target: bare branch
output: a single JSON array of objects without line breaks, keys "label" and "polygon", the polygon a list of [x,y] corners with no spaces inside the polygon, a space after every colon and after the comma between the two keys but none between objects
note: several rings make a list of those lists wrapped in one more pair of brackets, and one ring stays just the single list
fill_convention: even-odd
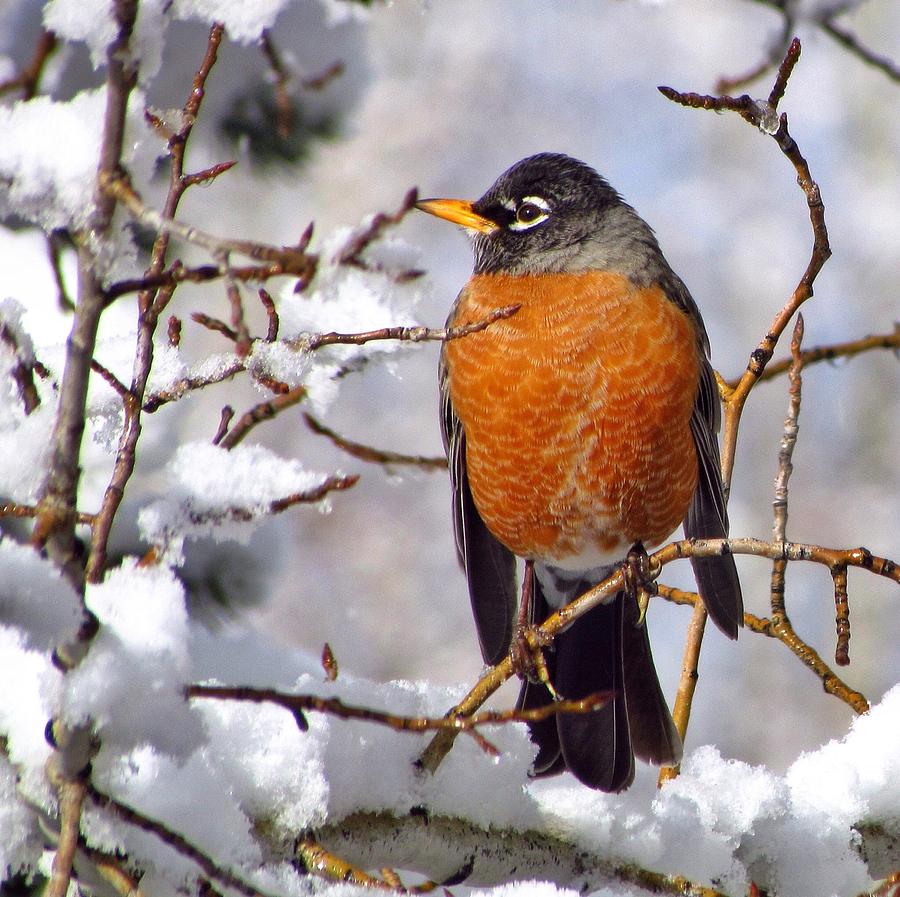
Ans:
[{"label": "bare branch", "polygon": [[290,76],[271,38],[271,29],[266,28],[262,32],[260,42],[261,48],[269,64],[273,77],[275,88],[276,129],[279,137],[284,141],[289,138],[294,122],[294,107],[291,101],[288,89]]},{"label": "bare branch", "polygon": [[[713,557],[728,553],[746,555],[774,560],[805,561],[824,565],[831,571],[841,565],[861,568],[900,584],[900,565],[890,559],[876,556],[864,548],[834,549],[807,543],[768,541],[750,538],[731,539],[688,539],[672,542],[654,552],[650,557],[651,570],[659,570],[672,561],[692,557]],[[599,584],[557,611],[532,632],[534,644],[541,646],[549,645],[558,633],[569,627],[576,619],[625,587],[625,578],[621,568],[616,570]],[[501,662],[487,670],[462,701],[448,712],[447,716],[467,716],[472,714],[509,678],[516,673],[513,655],[508,655]],[[435,736],[417,761],[424,770],[434,772],[452,746],[456,733],[444,730]]]},{"label": "bare branch", "polygon": [[[822,681],[823,690],[841,700],[859,714],[869,711],[869,703],[863,694],[853,689],[845,682],[822,660],[821,656],[790,627],[783,626],[783,621],[762,617],[745,612],[744,617],[744,627],[754,633],[763,635],[780,641]],[[696,592],[689,592],[658,584],[658,595],[676,604],[696,606],[703,603]]]},{"label": "bare branch", "polygon": [[[402,816],[385,813],[358,812],[315,830],[309,836],[315,844],[344,858],[343,862],[355,869],[368,869],[383,866],[386,859],[401,868],[412,868],[433,878],[437,869],[444,885],[471,883],[484,885],[532,880],[550,881],[579,893],[587,893],[626,884],[657,894],[697,897],[725,897],[722,893],[680,876],[660,873],[603,858],[594,851],[579,848],[564,837],[554,833],[491,828],[491,837],[486,837],[483,826],[463,819],[417,812]],[[305,841],[297,845],[302,859]],[[448,867],[456,870],[446,877]]]},{"label": "bare branch", "polygon": [[305,385],[301,385],[271,399],[257,404],[243,415],[227,435],[221,440],[220,445],[229,450],[243,440],[251,430],[260,423],[273,418],[283,411],[297,404],[306,398],[307,392]]},{"label": "bare branch", "polygon": [[159,821],[151,818],[114,798],[101,792],[92,785],[88,787],[87,795],[94,804],[125,822],[153,835],[180,855],[187,858],[196,864],[206,876],[238,892],[246,897],[269,897],[266,893],[254,887],[231,871],[220,866],[207,854],[202,851],[182,835]]},{"label": "bare branch", "polygon": [[312,711],[334,716],[341,719],[371,722],[398,731],[416,733],[447,730],[470,733],[480,727],[521,722],[537,722],[562,713],[587,713],[599,709],[612,698],[609,692],[599,692],[578,700],[564,700],[529,710],[486,711],[469,715],[448,714],[439,718],[402,716],[364,706],[348,704],[337,698],[325,698],[308,694],[289,694],[272,689],[243,686],[213,686],[196,684],[185,687],[185,696],[190,699],[209,699],[258,703],[270,703],[283,708],[294,716],[302,730],[306,731],[305,713]]},{"label": "bare branch", "polygon": [[313,351],[325,346],[338,344],[359,345],[372,341],[393,340],[417,342],[426,341],[446,341],[459,338],[485,329],[496,321],[509,318],[519,310],[518,304],[497,309],[481,320],[452,328],[431,328],[420,326],[409,327],[405,326],[387,327],[372,331],[356,333],[342,333],[332,332],[308,335],[301,338],[285,341],[292,348]]},{"label": "bare branch", "polygon": [[[801,352],[803,367],[825,361],[831,361],[841,358],[850,358],[862,353],[878,349],[884,349],[896,353],[900,352],[900,324],[897,324],[892,332],[867,336],[854,340],[806,349]],[[793,360],[789,357],[768,364],[759,378],[760,381],[769,380],[789,371]],[[739,378],[726,383],[727,388],[733,390],[739,382]]]},{"label": "bare branch", "polygon": [[41,401],[35,385],[33,376],[35,368],[34,362],[23,360],[15,333],[11,327],[4,321],[0,320],[0,341],[6,344],[16,358],[16,362],[11,369],[11,376],[17,388],[26,415],[30,415],[34,410],[40,406]]},{"label": "bare branch", "polygon": [[57,48],[58,42],[56,36],[50,31],[42,29],[39,36],[32,58],[26,66],[17,74],[5,80],[0,83],[0,95],[15,90],[22,90],[22,100],[28,101],[36,96],[42,75],[49,59]]},{"label": "bare branch", "polygon": [[[159,319],[171,299],[174,285],[155,290],[143,290],[138,297],[137,339],[130,388],[123,404],[125,419],[118,445],[112,475],[93,525],[91,544],[86,566],[86,575],[89,582],[99,582],[105,570],[109,535],[128,483],[134,471],[145,395],[155,352],[154,339]],[[190,92],[182,110],[181,125],[177,132],[170,135],[168,141],[170,160],[169,185],[160,220],[171,221],[189,184],[184,175],[184,161],[187,142],[192,132],[205,92],[207,79],[216,61],[224,29],[217,23],[210,30],[202,62],[193,80]],[[158,228],[146,274],[153,276],[163,271],[169,244],[168,232],[163,228]],[[99,192],[107,203],[112,204],[122,198],[107,189],[109,182],[118,182],[120,169],[117,161],[115,166],[101,170],[98,176]],[[102,293],[101,302],[108,304],[108,294]]]},{"label": "bare branch", "polygon": [[820,25],[824,31],[851,53],[867,64],[879,69],[892,80],[900,83],[900,67],[888,57],[877,53],[866,46],[850,31],[834,22],[834,17],[830,16],[820,20]]},{"label": "bare branch", "polygon": [[420,467],[426,470],[446,470],[447,464],[445,457],[429,457],[418,455],[409,455],[386,450],[381,450],[359,443],[348,440],[325,426],[309,413],[304,413],[304,418],[308,427],[315,433],[325,436],[336,446],[350,455],[364,461],[386,465],[407,465]]}]

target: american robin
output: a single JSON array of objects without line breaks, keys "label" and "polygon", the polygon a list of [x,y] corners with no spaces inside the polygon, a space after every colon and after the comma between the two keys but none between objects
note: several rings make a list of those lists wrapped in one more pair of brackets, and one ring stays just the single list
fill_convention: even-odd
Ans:
[{"label": "american robin", "polygon": [[[450,311],[448,326],[480,321],[500,307],[519,306],[516,314],[443,345],[440,364],[441,426],[450,469],[456,547],[466,575],[483,657],[493,665],[509,651],[517,617],[516,556],[526,559],[526,580],[532,578],[529,618],[535,624],[597,583],[636,545],[655,548],[682,523],[688,537],[719,538],[729,533],[717,442],[720,408],[705,328],[695,301],[662,254],[652,230],[593,168],[566,155],[543,153],[513,164],[479,200],[432,199],[419,202],[417,208],[462,226],[472,237],[475,270]],[[624,790],[634,777],[634,756],[655,764],[677,763],[683,750],[655,672],[647,631],[633,597],[622,592],[577,620],[557,637],[546,663],[556,694],[571,700],[609,689],[615,698],[594,713],[554,715],[530,727],[539,748],[533,772],[538,776],[569,769],[583,784],[610,792]],[[732,556],[692,559],[700,594],[714,623],[734,639],[743,618],[741,589]],[[554,700],[545,685],[525,679],[518,706],[536,707]]]}]

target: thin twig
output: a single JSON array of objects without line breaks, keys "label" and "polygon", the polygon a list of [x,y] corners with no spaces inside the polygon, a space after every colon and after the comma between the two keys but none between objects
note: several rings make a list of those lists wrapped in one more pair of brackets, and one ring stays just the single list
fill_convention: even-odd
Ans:
[{"label": "thin twig", "polygon": [[308,694],[289,694],[272,689],[241,686],[213,686],[196,684],[185,687],[185,696],[190,699],[205,699],[274,704],[291,713],[305,732],[306,727],[304,713],[314,711],[347,720],[367,721],[399,731],[416,733],[447,730],[470,733],[479,728],[490,725],[501,725],[519,722],[537,722],[562,713],[589,713],[607,704],[611,696],[609,692],[598,692],[579,700],[564,700],[529,710],[488,711],[466,715],[451,713],[441,717],[402,716],[364,706],[348,704],[338,698],[325,698]]},{"label": "thin twig", "polygon": [[[744,627],[754,633],[763,635],[780,641],[820,679],[825,692],[834,696],[845,703],[859,714],[867,712],[869,708],[869,703],[863,694],[852,688],[837,675],[824,661],[819,654],[794,631],[792,627],[784,627],[783,622],[745,612],[744,617]],[[696,592],[689,592],[659,584],[658,593],[660,597],[677,604],[695,606],[703,603]]]},{"label": "thin twig", "polygon": [[227,432],[230,423],[234,415],[234,409],[229,405],[225,405],[222,409],[218,427],[212,441],[213,445],[219,445]]},{"label": "thin twig", "polygon": [[205,376],[186,377],[174,383],[170,388],[151,393],[147,396],[143,404],[143,410],[148,413],[152,413],[158,410],[161,406],[181,399],[190,392],[221,383],[246,370],[246,366],[242,361],[234,360],[213,373]]},{"label": "thin twig", "polygon": [[146,815],[111,796],[101,792],[93,786],[88,786],[87,796],[99,807],[125,822],[153,835],[180,855],[192,861],[210,878],[248,897],[268,897],[266,893],[256,888],[229,870],[220,866],[208,855],[181,834],[163,823]]},{"label": "thin twig", "polygon": [[33,360],[24,360],[22,356],[14,330],[4,321],[0,319],[0,341],[6,344],[16,359],[10,373],[15,384],[26,415],[30,414],[41,405],[40,396],[35,385],[33,373],[35,368]]},{"label": "thin twig", "polygon": [[387,327],[371,331],[356,333],[342,333],[334,332],[311,334],[285,342],[292,348],[309,351],[313,351],[328,345],[361,345],[370,341],[392,340],[418,342],[425,341],[447,341],[460,338],[485,329],[498,320],[509,318],[519,310],[518,304],[496,309],[484,318],[478,321],[451,328],[431,328],[420,326],[405,326]]},{"label": "thin twig", "polygon": [[133,401],[133,395],[130,391],[118,378],[115,374],[95,359],[91,359],[91,370],[98,374],[124,401]]},{"label": "thin twig", "polygon": [[280,326],[280,319],[273,299],[269,292],[261,286],[258,291],[258,295],[261,303],[266,313],[268,322],[266,335],[264,341],[271,344],[277,340]]},{"label": "thin twig", "polygon": [[63,240],[61,232],[53,231],[45,235],[45,241],[48,259],[57,289],[57,303],[60,310],[66,313],[74,311],[75,305],[68,292],[62,270],[62,262],[61,251]]},{"label": "thin twig", "polygon": [[[900,565],[888,558],[876,556],[864,548],[837,549],[806,543],[766,541],[752,538],[732,539],[688,539],[672,542],[654,552],[650,558],[651,569],[660,569],[677,559],[720,556],[726,553],[746,555],[774,560],[781,558],[790,561],[805,561],[824,565],[831,571],[839,564],[861,568],[900,584]],[[577,619],[626,586],[622,569],[617,569],[599,584],[557,611],[533,631],[533,642],[540,647],[548,646],[558,633],[569,627]],[[447,716],[470,716],[515,672],[513,657],[507,656],[496,665],[487,670],[462,701],[448,712]],[[454,732],[440,731],[432,740],[417,762],[423,769],[433,772],[450,749],[455,737]]]},{"label": "thin twig", "polygon": [[[32,518],[37,516],[39,510],[37,506],[14,503],[5,503],[0,506],[0,517],[5,517]],[[90,513],[76,512],[76,524],[92,525],[95,515]]]},{"label": "thin twig", "polygon": [[288,89],[290,75],[280,56],[271,38],[271,29],[263,29],[260,40],[261,49],[268,62],[273,76],[275,101],[276,121],[276,129],[279,137],[284,141],[289,138],[294,123],[295,113]]},{"label": "thin twig", "polygon": [[[278,247],[253,241],[222,238],[166,217],[145,205],[139,195],[120,172],[105,178],[102,183],[106,193],[122,203],[136,220],[159,232],[205,249],[214,257],[235,253],[260,261],[277,263],[279,273],[305,278],[315,271],[318,261],[316,256],[289,246]],[[225,270],[221,263],[215,268],[223,278],[227,274],[237,277],[236,271],[232,269]]]},{"label": "thin twig", "polygon": [[79,841],[82,808],[86,792],[86,782],[80,778],[62,781],[58,785],[60,832],[55,854],[52,862],[51,873],[44,893],[45,897],[64,897],[68,892],[74,860]]},{"label": "thin twig", "polygon": [[850,31],[834,22],[833,17],[827,17],[819,20],[820,27],[842,46],[867,64],[880,70],[892,80],[900,83],[900,67],[888,57],[877,53],[866,46]]},{"label": "thin twig", "polygon": [[[729,96],[713,97],[681,93],[668,88],[659,88],[672,101],[691,107],[720,111],[735,111],[750,123],[772,137],[796,170],[798,184],[806,195],[813,238],[810,260],[794,292],[776,316],[764,337],[751,355],[747,368],[735,387],[723,391],[723,426],[721,458],[722,480],[727,500],[730,489],[735,460],[738,432],[743,409],[750,392],[762,375],[786,326],[802,304],[813,294],[813,284],[819,271],[831,254],[825,220],[825,210],[818,186],[811,176],[808,165],[788,130],[788,120],[785,114],[778,115],[778,106],[801,52],[800,42],[794,37],[786,51],[767,101],[757,101],[746,95],[735,98]],[[691,702],[698,673],[699,654],[706,620],[699,610],[695,610],[689,639],[685,649],[682,673],[673,716],[686,723],[690,715],[690,707],[684,704]]]},{"label": "thin twig", "polygon": [[15,90],[21,89],[22,93],[21,99],[25,101],[29,100],[36,96],[42,75],[49,59],[57,47],[58,42],[54,33],[46,29],[42,29],[39,36],[31,60],[19,73],[5,80],[0,83],[0,95]]},{"label": "thin twig", "polygon": [[309,413],[304,413],[304,418],[307,425],[313,432],[326,437],[336,446],[351,456],[364,461],[386,465],[407,465],[420,467],[428,471],[441,470],[446,470],[447,464],[445,457],[432,457],[417,455],[410,455],[387,450],[383,450],[348,440],[329,428],[325,426]]},{"label": "thin twig", "polygon": [[232,342],[236,342],[238,338],[237,332],[225,322],[201,312],[193,312],[190,316],[193,321],[211,331],[220,333]]},{"label": "thin twig", "polygon": [[[855,340],[805,349],[801,354],[803,366],[807,367],[813,364],[825,361],[833,361],[839,358],[850,358],[863,353],[882,348],[900,354],[900,324],[897,324],[892,332],[870,335]],[[769,363],[759,377],[759,381],[769,380],[788,372],[793,360],[787,357]],[[739,382],[738,378],[725,383],[726,387],[731,390],[735,389]]]},{"label": "thin twig", "polygon": [[253,428],[262,422],[273,418],[283,411],[297,404],[305,399],[307,395],[307,387],[302,384],[285,393],[268,400],[259,403],[244,414],[220,443],[222,447],[230,450],[244,439]]},{"label": "thin twig", "polygon": [[[778,472],[775,479],[773,506],[773,540],[782,541],[786,538],[788,514],[788,485],[793,469],[792,458],[799,431],[799,416],[802,398],[802,371],[803,361],[801,349],[804,326],[802,314],[798,314],[791,341],[792,363],[789,372],[789,409],[784,422],[778,457]],[[772,618],[783,622],[790,626],[785,607],[785,583],[787,564],[782,558],[773,562],[770,590],[770,599]]]},{"label": "thin twig", "polygon": [[[137,336],[129,396],[123,403],[125,418],[117,449],[113,471],[92,529],[91,545],[86,566],[86,575],[89,582],[99,582],[105,571],[109,536],[128,483],[135,468],[137,446],[141,431],[141,416],[144,409],[146,391],[155,353],[154,339],[159,319],[172,297],[174,286],[165,286],[157,290],[143,289],[138,296]],[[222,25],[216,24],[210,29],[202,62],[194,77],[190,91],[183,107],[180,128],[168,137],[168,149],[170,154],[169,185],[162,211],[157,217],[162,221],[172,221],[185,191],[190,185],[184,174],[184,162],[186,147],[206,91],[206,82],[217,59],[219,46],[224,32]],[[160,226],[153,245],[147,275],[157,275],[164,270],[169,246],[168,230]],[[109,170],[101,170],[98,180],[101,195],[106,203],[113,204],[121,198],[107,188],[109,183],[119,181],[121,168],[117,165]],[[104,293],[101,301],[108,303],[108,294]]]}]

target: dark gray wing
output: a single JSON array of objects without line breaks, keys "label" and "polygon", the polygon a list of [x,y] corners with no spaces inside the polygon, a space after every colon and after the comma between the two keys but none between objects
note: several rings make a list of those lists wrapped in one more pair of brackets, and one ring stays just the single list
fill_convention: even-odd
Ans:
[{"label": "dark gray wing", "polygon": [[[697,487],[684,522],[684,530],[687,538],[727,538],[729,529],[728,519],[722,482],[717,435],[720,424],[720,408],[718,392],[712,368],[708,360],[704,356],[698,394],[690,423],[697,454],[699,471]],[[701,597],[713,622],[730,638],[737,638],[738,628],[743,625],[743,604],[740,584],[733,556],[726,554],[719,557],[702,558],[692,557],[691,561]]]},{"label": "dark gray wing", "polygon": [[451,483],[453,523],[458,558],[466,574],[469,594],[483,658],[487,664],[497,664],[509,651],[517,607],[516,556],[491,534],[478,512],[469,487],[466,465],[465,434],[450,399],[445,360],[442,352],[439,370],[441,413],[440,419],[442,438],[447,456]]}]

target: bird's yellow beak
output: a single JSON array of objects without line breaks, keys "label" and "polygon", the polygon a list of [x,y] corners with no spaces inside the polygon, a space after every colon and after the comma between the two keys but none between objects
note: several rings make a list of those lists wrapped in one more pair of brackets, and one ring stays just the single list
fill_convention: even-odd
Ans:
[{"label": "bird's yellow beak", "polygon": [[435,216],[450,221],[467,229],[486,234],[494,232],[498,229],[498,225],[493,221],[480,215],[473,210],[471,202],[467,200],[451,199],[426,199],[416,203],[416,208]]}]

